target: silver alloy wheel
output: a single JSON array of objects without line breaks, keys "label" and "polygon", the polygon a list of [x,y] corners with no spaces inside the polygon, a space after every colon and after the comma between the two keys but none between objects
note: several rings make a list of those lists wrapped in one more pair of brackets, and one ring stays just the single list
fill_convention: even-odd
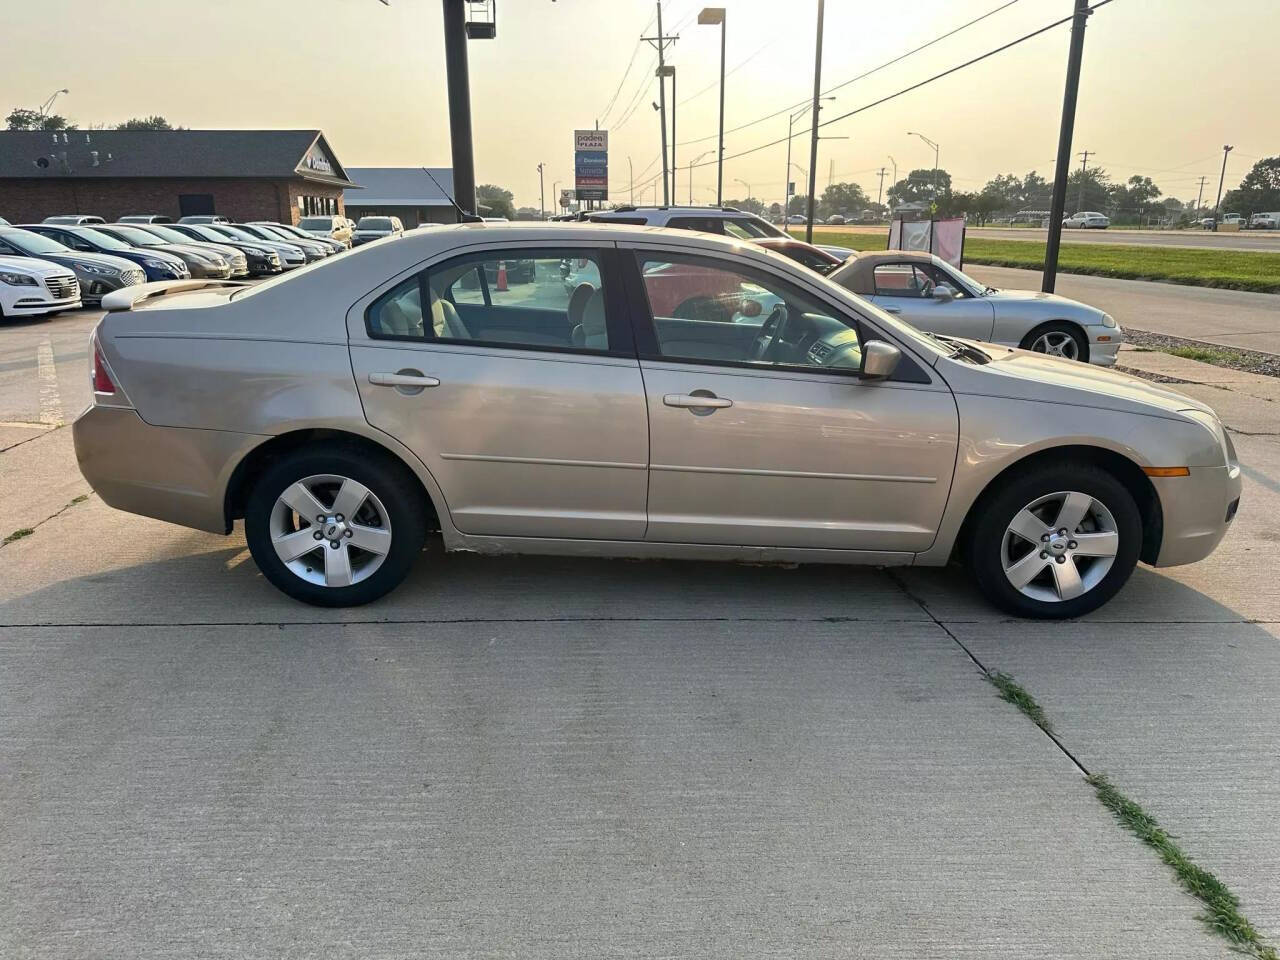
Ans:
[{"label": "silver alloy wheel", "polygon": [[1043,333],[1033,341],[1030,348],[1032,351],[1073,360],[1079,359],[1079,345],[1074,337],[1067,332],[1050,330]]},{"label": "silver alloy wheel", "polygon": [[1025,596],[1043,602],[1061,602],[1082,596],[1098,585],[1112,567],[1119,549],[1119,533],[1113,516],[1105,504],[1088,494],[1067,491],[1048,494],[1037,499],[1018,512],[1008,526],[1001,542],[1002,567],[1010,584]]},{"label": "silver alloy wheel", "polygon": [[280,560],[298,577],[313,584],[332,587],[345,587],[365,580],[381,566],[390,550],[392,534],[389,518],[381,501],[368,488],[351,478],[327,474],[309,476],[292,484],[281,493],[272,509],[269,530],[273,546]]}]

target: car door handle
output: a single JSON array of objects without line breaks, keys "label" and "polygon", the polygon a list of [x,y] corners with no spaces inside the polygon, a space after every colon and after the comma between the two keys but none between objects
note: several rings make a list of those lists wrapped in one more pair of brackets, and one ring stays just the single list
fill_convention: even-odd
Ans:
[{"label": "car door handle", "polygon": [[710,409],[727,408],[733,406],[733,401],[727,398],[712,396],[668,394],[663,397],[664,404],[671,407],[697,409]]},{"label": "car door handle", "polygon": [[421,388],[439,386],[441,382],[438,378],[422,375],[417,375],[402,373],[377,372],[368,374],[368,380],[371,384],[379,386]]}]

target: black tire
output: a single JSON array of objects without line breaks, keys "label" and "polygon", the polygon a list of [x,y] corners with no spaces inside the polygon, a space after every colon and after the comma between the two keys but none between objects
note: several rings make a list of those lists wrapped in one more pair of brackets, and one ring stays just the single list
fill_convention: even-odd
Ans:
[{"label": "black tire", "polygon": [[[1001,483],[1000,488],[985,495],[977,505],[963,551],[965,563],[983,595],[996,606],[1016,616],[1038,619],[1067,619],[1082,616],[1102,606],[1117,593],[1131,575],[1142,549],[1143,527],[1140,511],[1128,489],[1108,471],[1094,465],[1057,461],[1037,465]],[[1113,519],[1119,542],[1111,568],[1085,593],[1072,599],[1046,601],[1028,596],[1013,585],[1003,569],[1007,532],[1016,515],[1035,500],[1063,491],[1083,492],[1105,506]],[[1045,565],[1046,583],[1056,579],[1052,565]],[[1086,577],[1093,558],[1081,558]],[[1065,562],[1077,566],[1076,558],[1068,557]]]},{"label": "black tire", "polygon": [[[1089,359],[1089,343],[1082,330],[1075,324],[1065,321],[1050,321],[1035,328],[1024,337],[1019,345],[1021,349],[1032,350],[1035,343],[1041,338],[1047,335],[1062,334],[1069,336],[1075,342],[1077,354],[1073,359],[1087,363]],[[1037,352],[1046,352],[1042,350]]]},{"label": "black tire", "polygon": [[[333,448],[297,451],[274,463],[255,480],[246,503],[245,524],[246,540],[257,565],[267,579],[288,596],[316,606],[339,607],[360,605],[379,599],[402,582],[424,545],[429,510],[420,487],[408,469],[388,456],[371,456],[364,450],[338,446]],[[318,475],[334,475],[352,479],[368,488],[384,508],[391,531],[391,544],[380,566],[363,580],[341,587],[312,583],[293,572],[277,554],[272,542],[272,512],[281,494],[298,480]]]}]

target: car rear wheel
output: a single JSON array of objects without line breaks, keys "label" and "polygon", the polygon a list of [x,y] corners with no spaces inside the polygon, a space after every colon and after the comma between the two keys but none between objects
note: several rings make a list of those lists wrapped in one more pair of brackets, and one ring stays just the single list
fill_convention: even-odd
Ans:
[{"label": "car rear wheel", "polygon": [[1100,607],[1122,587],[1134,569],[1142,546],[1142,518],[1132,495],[1114,476],[1093,465],[1064,463],[1046,464],[1015,477],[980,505],[965,550],[967,564],[982,593],[995,605],[1018,616],[1043,619],[1063,619],[1081,616]]},{"label": "car rear wheel", "polygon": [[425,509],[417,483],[403,466],[353,450],[340,448],[330,451],[299,451],[270,466],[255,482],[247,502],[245,520],[246,538],[253,557],[267,579],[289,596],[310,604],[335,607],[369,603],[395,588],[406,576],[425,539]]},{"label": "car rear wheel", "polygon": [[1081,330],[1073,324],[1062,321],[1055,321],[1037,327],[1025,336],[1020,344],[1021,348],[1067,359],[1087,362],[1089,355],[1088,341]]}]

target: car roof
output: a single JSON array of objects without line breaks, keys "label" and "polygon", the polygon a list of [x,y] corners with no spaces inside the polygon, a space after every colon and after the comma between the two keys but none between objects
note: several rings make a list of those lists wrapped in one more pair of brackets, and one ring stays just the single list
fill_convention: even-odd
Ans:
[{"label": "car roof", "polygon": [[831,280],[858,294],[867,295],[875,295],[874,268],[886,263],[914,262],[919,263],[931,263],[935,260],[932,254],[919,251],[889,251],[854,254],[828,276]]}]

